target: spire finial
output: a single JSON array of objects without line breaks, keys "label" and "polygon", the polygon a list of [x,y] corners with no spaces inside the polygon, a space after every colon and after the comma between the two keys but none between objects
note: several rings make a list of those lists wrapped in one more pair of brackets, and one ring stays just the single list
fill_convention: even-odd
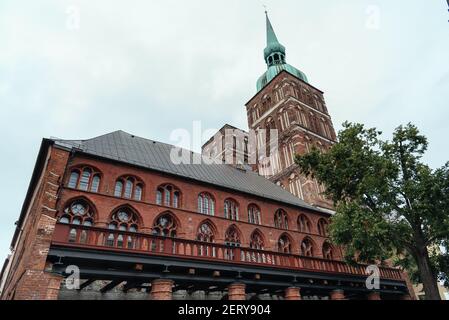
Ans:
[{"label": "spire finial", "polygon": [[266,28],[267,46],[264,51],[264,56],[266,63],[270,66],[277,64],[281,64],[285,63],[285,47],[281,44],[279,42],[275,32],[268,15],[268,11],[265,11],[266,15]]}]

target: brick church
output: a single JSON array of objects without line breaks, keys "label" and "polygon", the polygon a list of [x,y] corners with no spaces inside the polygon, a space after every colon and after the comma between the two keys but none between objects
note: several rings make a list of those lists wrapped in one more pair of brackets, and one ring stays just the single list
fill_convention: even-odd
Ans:
[{"label": "brick church", "polygon": [[257,94],[246,104],[249,130],[256,133],[257,146],[261,140],[272,142],[273,135],[257,136],[258,132],[277,130],[276,148],[268,150],[265,157],[256,157],[256,163],[249,163],[248,143],[250,134],[226,124],[220,132],[231,130],[245,139],[224,144],[213,138],[203,146],[203,156],[224,160],[227,154],[244,160],[227,163],[174,164],[171,158],[173,146],[118,131],[87,140],[43,139],[30,183],[11,244],[11,252],[1,270],[0,294],[2,299],[77,299],[230,300],[371,299],[411,299],[410,281],[400,269],[380,267],[380,289],[368,290],[366,286],[367,272],[365,265],[348,265],[343,260],[342,250],[331,243],[326,235],[333,204],[322,195],[323,187],[313,180],[301,176],[294,162],[294,154],[304,154],[314,146],[326,151],[336,140],[336,134],[321,91],[310,84],[305,74],[286,62],[286,48],[279,42],[267,15],[267,46],[263,52],[268,70],[257,80]]}]

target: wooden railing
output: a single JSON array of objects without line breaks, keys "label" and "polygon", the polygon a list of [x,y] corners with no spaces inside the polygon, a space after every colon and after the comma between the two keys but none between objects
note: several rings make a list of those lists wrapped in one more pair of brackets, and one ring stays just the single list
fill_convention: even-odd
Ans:
[{"label": "wooden railing", "polygon": [[[287,269],[316,272],[334,273],[351,275],[368,276],[365,265],[350,265],[342,261],[329,260],[282,253],[227,246],[213,243],[207,243],[182,239],[161,237],[148,234],[127,232],[90,227],[61,224],[57,224],[53,238],[53,244],[80,247],[93,248],[112,251],[131,252],[153,255],[184,257],[191,259],[196,259],[262,266],[270,266]],[[403,280],[401,271],[397,269],[380,267],[380,278],[394,280]]]}]

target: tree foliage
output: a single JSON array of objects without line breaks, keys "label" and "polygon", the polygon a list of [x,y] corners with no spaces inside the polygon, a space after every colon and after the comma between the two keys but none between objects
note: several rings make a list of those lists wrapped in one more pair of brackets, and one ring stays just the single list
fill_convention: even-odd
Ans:
[{"label": "tree foliage", "polygon": [[326,186],[326,195],[334,201],[336,209],[330,228],[331,237],[335,243],[344,247],[347,259],[369,262],[380,261],[396,256],[399,262],[414,262],[417,267],[417,276],[424,284],[427,296],[436,300],[435,286],[429,288],[433,278],[436,286],[436,279],[439,274],[443,275],[449,263],[449,258],[435,249],[448,242],[449,236],[449,163],[438,170],[433,170],[421,161],[428,147],[427,140],[414,125],[401,126],[396,129],[390,142],[381,139],[381,133],[375,129],[368,129],[360,124],[344,123],[344,129],[339,133],[338,142],[327,152],[323,153],[316,149],[305,155],[295,157],[302,173],[313,177]]}]

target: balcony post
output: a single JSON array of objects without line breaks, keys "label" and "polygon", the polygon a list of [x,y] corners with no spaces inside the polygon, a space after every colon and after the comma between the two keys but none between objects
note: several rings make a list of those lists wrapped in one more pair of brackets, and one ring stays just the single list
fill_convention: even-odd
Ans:
[{"label": "balcony post", "polygon": [[157,279],[152,282],[151,287],[151,292],[150,296],[151,300],[172,300],[172,288],[174,283],[172,280],[166,279]]},{"label": "balcony post", "polygon": [[172,238],[168,238],[168,237],[163,240],[164,242],[164,253],[167,254],[172,254],[173,252],[173,242]]},{"label": "balcony post", "polygon": [[300,288],[296,287],[290,287],[285,290],[285,300],[290,301],[297,300],[301,300]]},{"label": "balcony post", "polygon": [[346,300],[345,294],[343,290],[335,290],[331,292],[330,296],[331,300]]},{"label": "balcony post", "polygon": [[228,296],[230,301],[245,301],[246,299],[246,285],[242,283],[234,283],[228,286]]}]

